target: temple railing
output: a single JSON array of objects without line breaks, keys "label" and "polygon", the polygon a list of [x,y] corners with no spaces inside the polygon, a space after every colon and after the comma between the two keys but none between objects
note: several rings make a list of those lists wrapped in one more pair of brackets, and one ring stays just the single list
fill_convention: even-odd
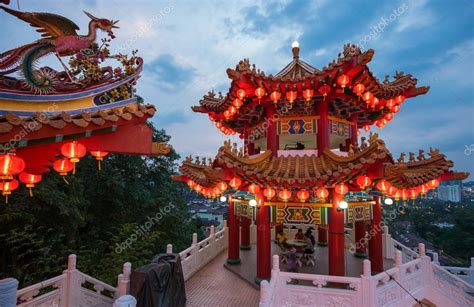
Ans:
[{"label": "temple railing", "polygon": [[[214,226],[211,226],[210,234],[209,237],[197,243],[197,235],[195,232],[193,235],[192,245],[179,253],[181,260],[182,268],[185,281],[189,279],[194,274],[227,248],[228,244],[228,231],[225,219],[222,230],[215,232]],[[173,250],[172,244],[167,244],[167,252],[172,254]]]},{"label": "temple railing", "polygon": [[402,251],[396,250],[394,255],[395,261],[394,267],[386,271],[373,276],[371,274],[369,259],[363,261],[363,273],[360,278],[356,277],[350,277],[281,272],[279,266],[279,256],[274,254],[272,273],[270,282],[262,281],[261,286],[260,307],[279,306],[304,306],[308,305],[337,306],[413,306],[423,299],[427,299],[439,306],[474,306],[474,297],[470,294],[474,291],[474,287],[463,280],[451,274],[431,261],[430,257],[426,256],[424,250],[424,244],[419,244],[420,256],[406,263],[402,263]]},{"label": "temple railing", "polygon": [[17,302],[17,306],[25,307],[62,306],[112,306],[115,299],[127,292],[128,281],[131,267],[129,263],[124,264],[124,273],[119,275],[117,288],[109,285],[86,274],[76,269],[76,255],[70,255],[68,258],[68,268],[60,275],[39,283],[21,289],[16,292]]}]

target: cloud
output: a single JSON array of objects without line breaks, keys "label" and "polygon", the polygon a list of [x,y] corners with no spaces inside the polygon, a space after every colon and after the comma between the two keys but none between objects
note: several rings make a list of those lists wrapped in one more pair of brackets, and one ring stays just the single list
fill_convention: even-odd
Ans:
[{"label": "cloud", "polygon": [[428,0],[412,0],[406,2],[408,9],[405,13],[400,16],[398,23],[396,27],[396,31],[399,32],[410,30],[414,30],[427,27],[431,25],[436,21],[436,17],[431,8],[427,6]]},{"label": "cloud", "polygon": [[152,76],[156,81],[157,88],[168,92],[181,91],[187,87],[189,83],[191,83],[196,76],[196,70],[192,67],[187,67],[177,63],[174,57],[170,54],[163,54],[152,61],[145,64],[145,74],[152,74]]}]

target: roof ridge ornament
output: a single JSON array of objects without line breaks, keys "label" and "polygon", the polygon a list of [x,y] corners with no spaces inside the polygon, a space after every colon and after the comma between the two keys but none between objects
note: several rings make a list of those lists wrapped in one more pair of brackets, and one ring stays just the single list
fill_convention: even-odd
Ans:
[{"label": "roof ridge ornament", "polygon": [[298,41],[294,41],[292,44],[292,49],[293,57],[295,60],[299,59],[299,56],[300,46]]}]

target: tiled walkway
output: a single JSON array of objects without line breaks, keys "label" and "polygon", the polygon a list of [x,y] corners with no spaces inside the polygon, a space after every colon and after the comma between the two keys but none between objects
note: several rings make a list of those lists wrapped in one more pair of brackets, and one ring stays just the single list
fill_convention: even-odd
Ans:
[{"label": "tiled walkway", "polygon": [[192,276],[186,283],[187,307],[237,307],[258,306],[259,300],[259,291],[252,287],[246,282],[242,280],[234,274],[223,267],[227,255],[227,251],[225,251],[214,259],[202,269]]}]

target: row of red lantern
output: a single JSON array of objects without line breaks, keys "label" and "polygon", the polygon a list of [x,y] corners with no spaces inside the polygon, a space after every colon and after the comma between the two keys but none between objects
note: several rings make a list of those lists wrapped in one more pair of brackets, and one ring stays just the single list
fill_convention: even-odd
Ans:
[{"label": "row of red lantern", "polygon": [[218,183],[213,187],[207,188],[202,186],[194,181],[190,179],[186,182],[188,186],[188,187],[198,193],[208,198],[216,198],[221,195],[226,191],[228,186],[226,182],[222,181]]},{"label": "row of red lantern", "polygon": [[415,200],[420,194],[425,195],[428,191],[432,189],[436,189],[439,185],[439,180],[434,179],[426,183],[413,188],[397,188],[391,185],[387,190],[383,191],[386,195],[394,198],[398,201],[401,198],[404,202],[408,199]]},{"label": "row of red lantern", "polygon": [[223,133],[226,135],[235,135],[236,133],[237,132],[233,130],[224,126],[223,126],[222,122],[218,121],[215,124],[218,129]]},{"label": "row of red lantern", "polygon": [[[6,197],[6,201],[8,201],[8,195],[10,195],[12,191],[18,188],[19,184],[17,180],[13,177],[18,175],[18,179],[29,189],[30,196],[32,196],[32,188],[43,179],[41,175],[40,175],[23,172],[26,165],[23,159],[12,153],[0,155],[0,181],[0,191],[2,191],[2,195]],[[61,152],[66,158],[58,160],[53,163],[53,167],[59,174],[64,176],[68,173],[75,170],[75,164],[85,155],[86,151],[85,147],[83,145],[76,142],[65,143],[61,148]],[[89,152],[98,160],[99,171],[101,168],[100,163],[108,153],[101,151],[93,151]]]}]

